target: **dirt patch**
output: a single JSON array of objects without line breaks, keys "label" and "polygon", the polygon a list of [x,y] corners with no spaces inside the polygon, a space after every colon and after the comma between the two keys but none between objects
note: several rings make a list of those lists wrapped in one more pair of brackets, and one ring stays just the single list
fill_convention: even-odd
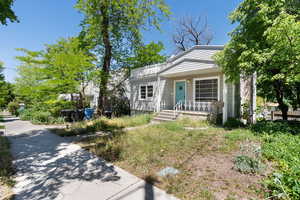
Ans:
[{"label": "dirt patch", "polygon": [[193,179],[201,179],[201,182],[208,187],[208,190],[212,191],[213,195],[216,200],[223,200],[227,198],[234,198],[243,200],[250,199],[260,199],[259,194],[255,191],[259,191],[261,188],[260,182],[264,175],[259,175],[243,174],[233,169],[234,165],[233,160],[237,153],[225,154],[217,154],[203,155],[195,156],[193,160],[189,162],[188,166],[193,172]]}]

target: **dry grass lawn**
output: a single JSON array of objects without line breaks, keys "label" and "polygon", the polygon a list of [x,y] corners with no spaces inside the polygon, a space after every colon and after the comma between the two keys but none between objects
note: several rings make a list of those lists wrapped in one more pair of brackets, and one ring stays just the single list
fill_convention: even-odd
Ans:
[{"label": "dry grass lawn", "polygon": [[[261,199],[263,192],[260,184],[265,175],[263,174],[243,174],[233,169],[234,162],[233,161],[236,155],[240,154],[239,144],[251,141],[259,142],[250,132],[244,129],[228,130],[212,126],[204,122],[193,121],[185,119],[175,122],[163,123],[128,131],[115,131],[111,135],[85,139],[80,144],[85,148],[128,171],[150,182],[183,200],[206,199]],[[179,169],[182,172],[174,176],[160,177],[157,174],[160,170],[169,166]],[[185,127],[194,127],[194,130],[186,130]],[[203,126],[203,130],[198,128]]]}]

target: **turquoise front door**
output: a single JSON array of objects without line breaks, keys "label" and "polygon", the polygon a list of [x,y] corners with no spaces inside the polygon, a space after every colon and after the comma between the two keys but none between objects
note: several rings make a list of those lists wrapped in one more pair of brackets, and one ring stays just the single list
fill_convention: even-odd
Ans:
[{"label": "turquoise front door", "polygon": [[177,104],[179,102],[184,102],[185,100],[185,92],[186,94],[185,88],[186,90],[185,83],[186,85],[185,81],[179,81],[181,82],[176,82],[175,85],[175,103]]}]

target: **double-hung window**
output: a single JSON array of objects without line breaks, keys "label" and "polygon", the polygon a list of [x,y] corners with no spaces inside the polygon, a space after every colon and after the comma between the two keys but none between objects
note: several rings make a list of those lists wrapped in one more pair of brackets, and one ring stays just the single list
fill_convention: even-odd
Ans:
[{"label": "double-hung window", "polygon": [[141,86],[140,87],[140,99],[143,100],[150,100],[153,96],[153,85],[146,85],[148,86],[143,85]]},{"label": "double-hung window", "polygon": [[211,79],[195,80],[195,101],[198,102],[207,102],[218,101],[218,80],[217,78],[213,78]]}]

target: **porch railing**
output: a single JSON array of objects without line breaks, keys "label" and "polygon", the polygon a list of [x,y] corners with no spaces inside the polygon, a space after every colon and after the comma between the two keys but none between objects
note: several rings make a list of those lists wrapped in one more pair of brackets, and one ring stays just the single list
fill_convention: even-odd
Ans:
[{"label": "porch railing", "polygon": [[213,110],[213,106],[214,106],[212,102],[203,102],[189,101],[186,101],[182,102],[178,102],[175,106],[177,110],[182,111],[190,111],[207,112],[211,112]]},{"label": "porch railing", "polygon": [[[186,101],[179,101],[174,105],[173,110],[180,111],[188,111],[207,112],[215,112],[215,110],[221,110],[219,109],[223,107],[223,102],[219,101],[207,102]],[[168,107],[165,101],[161,101],[160,104],[160,109],[162,110],[167,108]]]},{"label": "porch railing", "polygon": [[[185,111],[204,112],[217,114],[222,112],[222,109],[224,105],[222,101],[205,102],[187,101],[180,101],[176,103],[173,108],[174,112],[174,115],[176,115],[178,111]],[[160,110],[163,110],[169,107],[166,103],[165,101],[161,101],[160,104]]]}]

